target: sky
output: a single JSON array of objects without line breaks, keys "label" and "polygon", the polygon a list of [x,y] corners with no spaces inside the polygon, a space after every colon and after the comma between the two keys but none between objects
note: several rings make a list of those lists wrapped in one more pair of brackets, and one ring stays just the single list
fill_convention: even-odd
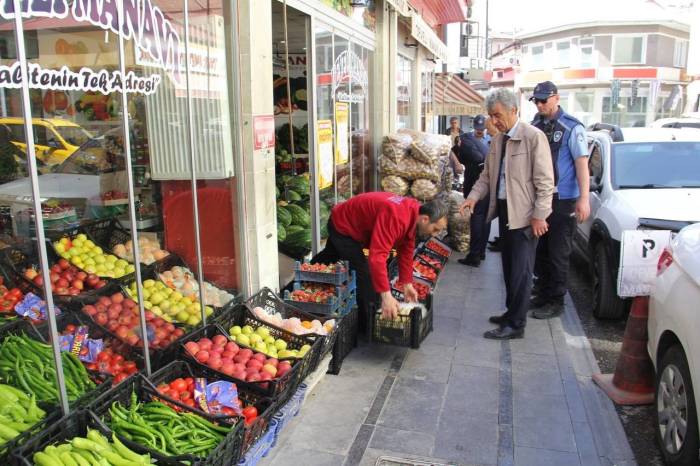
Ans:
[{"label": "sky", "polygon": [[[554,26],[576,22],[580,22],[583,17],[585,21],[593,21],[613,18],[618,19],[624,18],[631,19],[636,15],[643,17],[651,15],[658,18],[655,12],[660,9],[646,0],[561,0],[557,1],[549,0],[488,0],[489,12],[489,22],[492,31],[509,33],[515,30],[539,30]],[[482,21],[485,17],[485,7],[487,0],[474,0],[473,19]],[[657,0],[657,3],[664,5],[692,4],[693,0]]]}]

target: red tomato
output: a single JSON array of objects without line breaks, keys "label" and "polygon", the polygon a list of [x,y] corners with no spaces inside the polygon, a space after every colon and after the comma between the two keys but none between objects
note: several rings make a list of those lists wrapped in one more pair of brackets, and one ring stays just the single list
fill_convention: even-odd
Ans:
[{"label": "red tomato", "polygon": [[257,417],[258,413],[257,409],[256,407],[251,405],[252,406],[248,406],[242,410],[242,412],[243,416],[247,419],[249,418],[253,418]]},{"label": "red tomato", "polygon": [[106,349],[105,351],[100,352],[97,357],[97,362],[109,362],[111,358],[110,352],[109,354]]},{"label": "red tomato", "polygon": [[113,380],[113,385],[116,385],[120,383],[128,377],[128,375],[123,373],[120,373],[115,376]]},{"label": "red tomato", "polygon": [[119,354],[115,354],[112,358],[112,363],[114,364],[118,363],[122,363],[124,360],[123,356]]},{"label": "red tomato", "polygon": [[192,393],[187,390],[180,392],[180,399],[181,401],[185,401],[188,399],[192,398]]},{"label": "red tomato", "polygon": [[187,383],[182,378],[178,378],[178,379],[173,380],[170,384],[171,389],[179,393],[185,392],[187,389]]},{"label": "red tomato", "polygon": [[189,399],[183,401],[184,404],[190,407],[195,407],[195,403],[193,398],[189,398]]},{"label": "red tomato", "polygon": [[138,369],[135,362],[133,361],[125,361],[123,364],[124,371],[130,374],[137,371]]},{"label": "red tomato", "polygon": [[74,333],[76,329],[76,326],[72,324],[68,324],[65,328],[65,331],[69,333]]},{"label": "red tomato", "polygon": [[21,290],[18,288],[13,288],[8,292],[10,296],[16,299],[18,299],[22,298],[23,295]]},{"label": "red tomato", "polygon": [[120,374],[124,371],[123,365],[119,362],[115,363],[113,361],[110,366],[110,370],[113,375]]}]

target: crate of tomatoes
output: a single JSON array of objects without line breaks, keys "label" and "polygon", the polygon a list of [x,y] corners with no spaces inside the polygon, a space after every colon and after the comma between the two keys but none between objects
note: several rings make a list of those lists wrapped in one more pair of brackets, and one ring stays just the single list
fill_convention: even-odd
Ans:
[{"label": "crate of tomatoes", "polygon": [[271,398],[265,397],[254,391],[247,389],[230,377],[212,369],[188,363],[182,360],[176,360],[165,366],[145,379],[158,392],[161,401],[167,404],[177,411],[181,411],[186,406],[217,419],[225,419],[236,415],[244,418],[244,429],[241,456],[265,433],[278,405]]},{"label": "crate of tomatoes", "polygon": [[308,282],[325,283],[339,286],[347,283],[349,278],[349,272],[350,270],[348,261],[341,261],[331,264],[327,264],[304,262],[295,262],[295,281],[301,282],[304,281]]},{"label": "crate of tomatoes", "polygon": [[452,252],[452,248],[444,242],[437,238],[433,237],[424,242],[424,248],[444,258],[449,258]]}]

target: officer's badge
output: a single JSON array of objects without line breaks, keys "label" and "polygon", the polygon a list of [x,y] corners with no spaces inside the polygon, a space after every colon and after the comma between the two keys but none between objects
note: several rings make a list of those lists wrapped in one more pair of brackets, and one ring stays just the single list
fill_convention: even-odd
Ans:
[{"label": "officer's badge", "polygon": [[553,135],[553,141],[555,142],[559,142],[561,139],[563,135],[562,131],[555,131]]}]

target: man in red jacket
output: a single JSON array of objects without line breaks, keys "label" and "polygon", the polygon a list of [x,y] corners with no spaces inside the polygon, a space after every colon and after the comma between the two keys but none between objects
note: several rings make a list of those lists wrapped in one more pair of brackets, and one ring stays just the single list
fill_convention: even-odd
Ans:
[{"label": "man in red jacket", "polygon": [[[387,260],[392,248],[397,249],[399,266],[399,283],[403,285],[406,301],[417,302],[417,294],[412,284],[413,268],[413,255],[416,237],[423,238],[435,235],[447,227],[448,206],[438,201],[432,201],[421,205],[417,200],[385,192],[372,192],[355,196],[349,200],[337,205],[332,209],[328,224],[329,236],[324,250],[313,259],[318,263],[331,263],[341,260],[348,260],[357,277],[360,328],[366,329],[369,317],[368,305],[377,298],[375,292],[381,296],[381,306],[384,317],[393,318],[398,315],[399,303],[392,295],[387,270]],[[369,258],[364,257],[363,248],[369,248]]]}]

